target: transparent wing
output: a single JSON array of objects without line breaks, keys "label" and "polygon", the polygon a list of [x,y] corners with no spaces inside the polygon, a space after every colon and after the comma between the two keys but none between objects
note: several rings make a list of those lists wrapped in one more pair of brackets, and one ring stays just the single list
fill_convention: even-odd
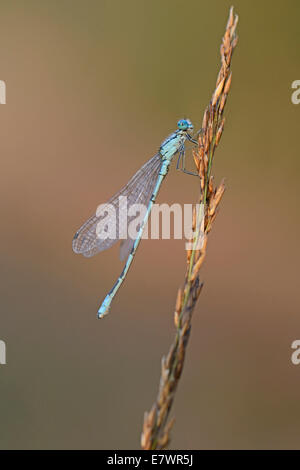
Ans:
[{"label": "transparent wing", "polygon": [[126,259],[131,251],[135,240],[136,239],[128,238],[124,240],[122,240],[120,248],[120,260],[122,261]]},{"label": "transparent wing", "polygon": [[[151,174],[147,180],[147,185],[142,188],[138,197],[134,204],[141,204],[147,208],[154,190],[161,164],[156,171]],[[121,261],[127,258],[132,249],[133,245],[138,234],[139,229],[139,225],[135,228],[137,229],[134,237],[132,238],[129,237],[121,242],[120,251],[120,257]],[[128,225],[131,220],[135,218],[133,215],[132,218],[128,217]]]},{"label": "transparent wing", "polygon": [[[124,226],[127,227],[127,222],[126,211],[124,212],[120,203],[119,197],[124,195],[127,199],[127,208],[134,204],[148,204],[154,188],[161,166],[161,154],[157,154],[145,163],[122,189],[118,192],[104,205],[103,205],[99,214],[98,212],[88,219],[76,233],[74,237],[72,246],[75,253],[80,253],[87,257],[90,257],[101,251],[108,249],[119,240],[121,233],[124,233]],[[116,236],[113,238],[108,238],[102,239],[97,236],[97,225],[106,217],[105,223],[109,225],[111,209],[114,209],[115,219],[110,221],[116,224]],[[122,246],[129,244],[133,244],[134,240],[128,238]]]}]

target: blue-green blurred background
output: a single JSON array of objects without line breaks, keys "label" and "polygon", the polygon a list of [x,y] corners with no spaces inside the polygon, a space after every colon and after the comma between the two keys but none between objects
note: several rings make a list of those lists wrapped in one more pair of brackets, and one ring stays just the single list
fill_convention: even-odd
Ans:
[{"label": "blue-green blurred background", "polygon": [[[149,409],[157,393],[161,360],[174,335],[173,312],[177,289],[183,280],[185,268],[184,241],[177,240],[143,241],[127,280],[105,321],[96,320],[97,307],[121,270],[117,247],[88,260],[72,253],[72,235],[101,202],[108,200],[156,150],[162,140],[175,128],[178,119],[187,115],[198,129],[213,89],[219,67],[219,48],[231,2],[191,0],[67,0],[5,1],[0,6],[0,79],[7,83],[7,104],[0,106],[1,165],[0,182],[1,231],[1,299],[0,338],[7,343],[7,365],[0,367],[0,448],[34,448],[138,448],[144,411]],[[192,333],[185,368],[172,412],[176,417],[171,448],[300,448],[300,366],[291,365],[291,342],[300,337],[299,292],[299,129],[300,107],[291,103],[291,82],[300,78],[299,39],[300,1],[238,1],[233,2],[240,19],[238,28],[239,42],[233,58],[233,83],[226,111],[226,129],[215,160],[216,181],[226,176],[227,190],[209,242],[208,254],[202,274],[205,285],[194,315]],[[175,171],[173,165],[157,202],[195,202],[198,194],[197,180]]]}]

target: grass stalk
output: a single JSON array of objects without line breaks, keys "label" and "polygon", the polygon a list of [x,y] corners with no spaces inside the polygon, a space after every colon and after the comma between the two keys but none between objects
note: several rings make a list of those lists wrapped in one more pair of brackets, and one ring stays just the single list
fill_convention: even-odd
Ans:
[{"label": "grass stalk", "polygon": [[194,207],[193,218],[193,235],[190,241],[191,248],[187,252],[187,265],[184,284],[178,291],[175,309],[174,320],[176,330],[173,342],[166,357],[162,358],[161,375],[158,396],[150,411],[145,413],[141,441],[141,447],[145,450],[154,450],[165,449],[170,441],[170,431],[174,422],[174,418],[168,421],[169,415],[183,368],[186,351],[190,334],[192,315],[203,285],[200,281],[200,276],[199,272],[206,255],[207,238],[217,214],[217,210],[225,190],[224,180],[215,188],[212,173],[212,167],[215,151],[219,144],[224,128],[224,110],[231,83],[231,65],[232,55],[237,43],[236,30],[238,19],[231,7],[227,24],[220,48],[221,60],[221,65],[213,94],[208,106],[205,110],[197,146],[193,153],[195,164],[199,175],[200,193],[198,204]]}]

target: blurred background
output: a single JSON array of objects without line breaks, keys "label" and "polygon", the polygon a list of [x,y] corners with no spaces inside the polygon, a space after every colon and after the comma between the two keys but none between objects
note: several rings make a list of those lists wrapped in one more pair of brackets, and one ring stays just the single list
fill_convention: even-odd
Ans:
[{"label": "blurred background", "polygon": [[[199,129],[219,71],[219,47],[232,1],[171,0],[3,1],[0,6],[0,79],[7,83],[7,104],[0,106],[1,163],[0,184],[1,226],[1,299],[0,338],[7,343],[7,365],[0,367],[0,448],[5,449],[121,449],[138,448],[144,411],[149,410],[157,394],[161,356],[167,352],[174,334],[173,313],[177,289],[182,284],[185,270],[184,240],[143,240],[129,276],[115,300],[109,316],[100,322],[96,317],[98,306],[122,269],[117,246],[89,260],[72,252],[71,242],[75,232],[97,207],[125,184],[135,171],[155,152],[163,139],[176,128],[177,119],[188,116]],[[176,417],[171,449],[300,448],[300,367],[291,363],[291,342],[300,338],[299,292],[299,129],[300,107],[291,103],[292,81],[300,79],[299,36],[299,1],[234,1],[240,19],[238,27],[239,42],[233,58],[233,83],[227,106],[225,131],[213,165],[216,182],[225,176],[228,187],[208,244],[208,254],[202,274],[205,285],[196,309],[184,372],[172,412]],[[173,165],[157,201],[191,203],[199,197],[197,180],[176,171]]]}]

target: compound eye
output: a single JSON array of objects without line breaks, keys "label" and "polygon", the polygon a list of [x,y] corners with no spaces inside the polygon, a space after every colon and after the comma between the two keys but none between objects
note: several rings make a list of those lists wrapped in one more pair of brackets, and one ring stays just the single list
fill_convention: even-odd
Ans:
[{"label": "compound eye", "polygon": [[179,120],[177,126],[178,124],[178,128],[184,130],[186,130],[188,126],[187,125],[187,121],[185,120]]}]

